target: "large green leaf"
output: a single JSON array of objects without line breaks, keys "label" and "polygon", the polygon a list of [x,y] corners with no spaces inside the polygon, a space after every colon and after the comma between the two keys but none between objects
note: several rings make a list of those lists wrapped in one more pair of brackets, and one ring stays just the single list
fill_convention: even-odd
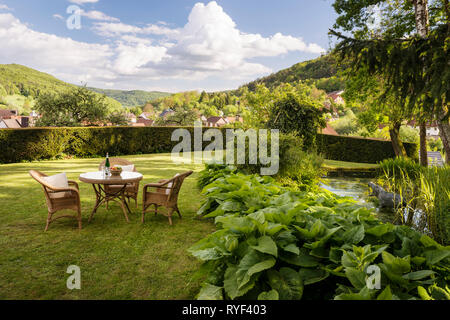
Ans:
[{"label": "large green leaf", "polygon": [[435,272],[431,270],[421,270],[419,271],[413,272],[403,275],[403,278],[410,280],[420,280],[424,278],[426,278],[434,274]]},{"label": "large green leaf", "polygon": [[346,231],[342,236],[345,243],[352,244],[357,244],[361,241],[362,241],[365,235],[365,230],[363,225],[362,224],[358,226],[356,226]]},{"label": "large green leaf", "polygon": [[215,286],[211,284],[207,283],[201,288],[197,298],[199,300],[223,300],[223,288],[221,287]]},{"label": "large green leaf", "polygon": [[279,293],[280,300],[301,300],[303,293],[303,283],[300,274],[294,270],[290,268],[281,268],[280,271],[270,270],[267,273],[269,281],[270,286]]},{"label": "large green leaf", "polygon": [[359,290],[363,288],[366,284],[366,274],[362,271],[358,270],[354,268],[346,268],[345,270],[345,274],[346,276],[353,286]]},{"label": "large green leaf", "polygon": [[270,254],[276,257],[277,257],[278,253],[277,245],[276,244],[272,238],[268,236],[264,236],[258,239],[257,238],[258,243],[256,246],[252,246],[252,248],[260,252]]},{"label": "large green leaf", "polygon": [[242,259],[238,265],[237,276],[238,285],[239,289],[245,286],[249,282],[252,275],[259,273],[263,271],[271,268],[275,265],[276,261],[273,257],[266,255],[259,254],[254,250],[250,250]]},{"label": "large green leaf", "polygon": [[255,283],[255,279],[250,279],[245,286],[239,287],[238,276],[237,277],[238,266],[229,266],[225,273],[224,280],[224,288],[227,295],[232,299],[243,296],[245,294],[254,287]]},{"label": "large green leaf", "polygon": [[234,232],[242,233],[244,234],[248,234],[252,232],[256,227],[254,223],[250,218],[246,217],[221,216],[216,218],[216,223],[221,223],[224,229],[228,229]]},{"label": "large green leaf", "polygon": [[402,274],[407,273],[411,270],[410,261],[410,257],[408,256],[403,258],[394,256],[388,252],[383,250],[382,255],[383,262],[391,272],[402,275]]},{"label": "large green leaf", "polygon": [[284,247],[283,248],[284,251],[292,253],[298,255],[300,254],[300,250],[297,245],[296,245],[292,243]]},{"label": "large green leaf", "polygon": [[306,268],[300,268],[299,273],[302,279],[305,286],[319,282],[325,279],[329,276],[328,272],[324,270],[315,268],[316,269]]},{"label": "large green leaf", "polygon": [[272,291],[264,292],[260,293],[258,297],[258,300],[267,300],[265,301],[272,300],[279,300],[279,295],[277,291],[275,290],[270,290]]},{"label": "large green leaf", "polygon": [[391,290],[389,285],[378,295],[377,300],[392,300],[393,298]]},{"label": "large green leaf", "polygon": [[192,251],[192,255],[196,257],[201,260],[205,261],[212,260],[216,260],[220,259],[223,255],[217,248],[209,248],[202,250]]},{"label": "large green leaf", "polygon": [[280,259],[286,262],[296,266],[305,267],[315,267],[319,265],[319,263],[318,259],[308,254],[307,251],[302,248],[299,254],[295,254],[287,252],[280,252]]},{"label": "large green leaf", "polygon": [[366,233],[369,234],[373,235],[379,238],[388,233],[393,231],[395,227],[393,225],[389,224],[381,224],[379,225],[374,227],[366,230]]},{"label": "large green leaf", "polygon": [[436,249],[438,250],[433,250],[425,252],[425,256],[427,264],[429,265],[433,265],[448,257],[450,257],[450,250],[440,249]]}]

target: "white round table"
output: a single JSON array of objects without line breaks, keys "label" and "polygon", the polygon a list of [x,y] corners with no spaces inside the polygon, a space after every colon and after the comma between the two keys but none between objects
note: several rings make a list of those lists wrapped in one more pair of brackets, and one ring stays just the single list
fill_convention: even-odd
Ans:
[{"label": "white round table", "polygon": [[[143,175],[137,172],[122,172],[120,176],[106,176],[104,172],[98,171],[100,172],[93,172],[81,174],[79,180],[85,183],[92,184],[96,195],[96,204],[89,218],[89,222],[91,221],[98,208],[104,203],[108,203],[110,201],[114,201],[120,204],[121,206],[127,222],[130,222],[127,213],[132,213],[125,199],[125,191],[128,184],[136,183],[143,179]],[[103,186],[107,185],[116,185],[123,186],[122,188],[113,192],[107,192]]]}]

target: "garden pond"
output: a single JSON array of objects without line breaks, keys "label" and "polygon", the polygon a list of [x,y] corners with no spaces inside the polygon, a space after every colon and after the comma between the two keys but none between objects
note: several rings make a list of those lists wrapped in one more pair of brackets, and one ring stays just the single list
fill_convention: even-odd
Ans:
[{"label": "garden pond", "polygon": [[368,184],[372,179],[366,178],[356,178],[342,177],[330,178],[329,177],[321,179],[320,187],[333,193],[339,196],[350,197],[362,205],[372,208],[376,210],[379,218],[385,222],[393,222],[393,212],[390,210],[385,208],[381,209],[370,199],[375,197],[369,196],[371,191]]}]

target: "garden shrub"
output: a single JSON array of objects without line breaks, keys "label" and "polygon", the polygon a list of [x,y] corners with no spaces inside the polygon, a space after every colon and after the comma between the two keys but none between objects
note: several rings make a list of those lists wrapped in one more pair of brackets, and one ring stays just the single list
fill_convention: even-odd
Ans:
[{"label": "garden shrub", "polygon": [[[283,185],[290,186],[302,190],[310,189],[315,187],[320,177],[324,173],[322,169],[323,162],[323,158],[313,152],[307,152],[303,150],[303,140],[295,133],[291,133],[285,134],[281,133],[279,137],[279,171],[274,177],[277,181]],[[259,174],[263,166],[259,163],[256,165],[252,165],[248,164],[248,143],[247,145],[246,155],[247,163],[245,164],[235,164],[238,170],[250,174]],[[271,150],[270,139],[269,137],[268,150]]]},{"label": "garden shrub", "polygon": [[[219,178],[203,189],[207,199],[198,214],[214,219],[218,230],[193,245],[189,250],[192,255],[203,261],[197,277],[205,277],[203,286],[198,295],[198,299],[276,299],[288,300],[311,299],[361,300],[378,299],[382,300],[401,299],[444,299],[449,296],[446,286],[450,278],[450,247],[444,247],[428,237],[408,227],[382,223],[369,208],[360,206],[351,200],[336,197],[327,192],[319,193],[289,191],[278,185],[272,178],[238,173]],[[368,272],[368,266],[378,267],[381,275],[380,287],[372,288]]]}]

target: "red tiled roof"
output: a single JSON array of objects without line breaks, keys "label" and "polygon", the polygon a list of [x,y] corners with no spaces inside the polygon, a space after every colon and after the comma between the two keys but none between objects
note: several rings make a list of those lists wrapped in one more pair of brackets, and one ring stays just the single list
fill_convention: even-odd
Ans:
[{"label": "red tiled roof", "polygon": [[152,126],[154,122],[153,120],[143,119],[144,118],[140,118],[137,120],[137,124],[143,124],[145,126]]},{"label": "red tiled roof", "polygon": [[0,109],[0,118],[5,118],[9,119],[11,116],[15,116],[16,115],[16,111],[14,110],[8,110]]},{"label": "red tiled roof", "polygon": [[6,124],[7,128],[14,129],[19,129],[23,127],[21,125],[17,120],[13,119],[4,119],[0,121],[2,121]]},{"label": "red tiled roof", "polygon": [[225,120],[221,117],[209,117],[207,120],[208,123],[216,123],[220,121],[220,120],[224,121]]}]

